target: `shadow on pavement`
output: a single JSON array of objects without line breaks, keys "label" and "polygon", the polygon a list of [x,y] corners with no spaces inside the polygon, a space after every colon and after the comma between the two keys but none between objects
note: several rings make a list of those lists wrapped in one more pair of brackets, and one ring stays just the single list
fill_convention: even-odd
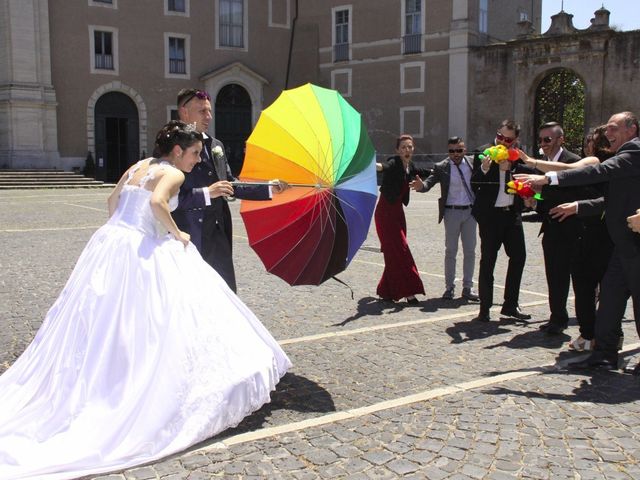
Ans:
[{"label": "shadow on pavement", "polygon": [[[536,398],[553,401],[586,402],[605,404],[621,404],[634,402],[640,400],[640,390],[637,377],[620,371],[614,372],[599,370],[589,372],[585,372],[579,375],[587,375],[591,378],[580,380],[580,384],[569,393],[558,393],[557,385],[553,387],[556,391],[548,392],[538,387],[536,391],[522,390],[499,387],[483,390],[484,395],[503,395],[522,396],[528,398]],[[542,375],[577,375],[577,371],[563,370],[542,371]]]},{"label": "shadow on pavement", "polygon": [[504,328],[510,324],[521,323],[515,320],[507,319],[498,321],[482,322],[473,320],[461,321],[455,323],[444,331],[451,337],[451,344],[458,344],[470,341],[482,339],[492,336],[511,332],[510,328]]},{"label": "shadow on pavement", "polygon": [[419,306],[421,311],[427,313],[432,313],[442,309],[457,309],[467,305],[472,305],[476,304],[479,305],[479,303],[477,302],[470,301],[461,297],[453,299],[446,300],[439,297],[431,298],[421,302]]},{"label": "shadow on pavement", "polygon": [[[301,412],[316,412],[323,413],[332,412],[336,410],[331,394],[317,383],[302,376],[291,373],[286,373],[279,382],[275,391],[271,393],[271,402],[265,405],[259,410],[245,418],[237,427],[228,429],[213,438],[218,441],[231,436],[261,428],[274,410],[291,410]],[[206,442],[211,442],[211,439]]]},{"label": "shadow on pavement", "polygon": [[375,297],[367,296],[358,300],[357,313],[347,318],[341,322],[332,324],[331,326],[344,326],[363,317],[372,316],[378,316],[384,314],[390,314],[399,312],[405,309],[419,309],[419,312],[432,313],[442,309],[456,309],[466,305],[475,303],[462,298],[458,298],[453,300],[444,300],[440,298],[432,298],[420,301],[414,305],[409,304],[403,300],[397,302],[387,301],[382,301]]},{"label": "shadow on pavement", "polygon": [[399,312],[405,308],[407,302],[402,302],[382,301],[375,297],[367,296],[358,300],[357,307],[357,313],[347,318],[341,322],[332,324],[331,326],[344,326],[363,317],[372,316],[378,316],[383,314]]},{"label": "shadow on pavement", "polygon": [[532,330],[516,335],[509,339],[496,344],[484,347],[486,349],[494,349],[500,347],[515,349],[535,348],[540,347],[550,349],[556,349],[560,348],[570,340],[570,336],[564,333],[555,335],[548,335],[537,328]]}]

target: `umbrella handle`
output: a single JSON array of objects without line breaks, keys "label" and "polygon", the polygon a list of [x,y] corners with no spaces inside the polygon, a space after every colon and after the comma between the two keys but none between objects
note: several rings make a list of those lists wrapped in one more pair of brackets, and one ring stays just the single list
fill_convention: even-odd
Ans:
[{"label": "umbrella handle", "polygon": [[[246,182],[244,181],[231,181],[232,186],[240,186],[263,185],[272,186],[276,184],[276,182],[270,181]],[[319,184],[297,183],[292,183],[286,182],[288,186],[295,187],[304,187],[319,188],[317,189],[324,188],[329,188],[325,185]]]}]

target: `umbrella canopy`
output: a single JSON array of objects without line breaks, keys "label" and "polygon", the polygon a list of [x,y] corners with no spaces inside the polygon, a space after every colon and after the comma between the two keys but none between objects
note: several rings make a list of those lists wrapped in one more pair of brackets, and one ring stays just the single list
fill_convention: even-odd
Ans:
[{"label": "umbrella canopy", "polygon": [[367,236],[377,197],[375,151],[358,112],[346,102],[338,92],[309,84],[297,88],[283,91],[273,104],[263,111],[247,143],[244,162],[240,177],[242,181],[266,181],[277,178],[287,182],[293,187],[275,195],[271,201],[242,201],[241,211],[250,243],[268,270],[292,285],[318,285],[346,268]]}]

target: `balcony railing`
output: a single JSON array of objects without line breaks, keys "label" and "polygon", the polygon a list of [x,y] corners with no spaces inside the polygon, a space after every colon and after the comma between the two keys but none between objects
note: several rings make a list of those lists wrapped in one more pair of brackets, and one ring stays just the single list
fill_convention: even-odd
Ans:
[{"label": "balcony railing", "polygon": [[403,36],[403,54],[407,54],[420,53],[422,50],[421,42],[422,34],[411,34]]},{"label": "balcony railing", "polygon": [[339,44],[334,45],[334,62],[347,61],[349,60],[349,43]]},{"label": "balcony railing", "polygon": [[186,74],[186,61],[181,59],[171,59],[169,60],[170,64],[169,66],[170,68],[170,73],[175,74]]},{"label": "balcony railing", "polygon": [[95,68],[97,69],[110,70],[114,70],[113,61],[113,56],[111,55],[99,54],[95,54]]}]

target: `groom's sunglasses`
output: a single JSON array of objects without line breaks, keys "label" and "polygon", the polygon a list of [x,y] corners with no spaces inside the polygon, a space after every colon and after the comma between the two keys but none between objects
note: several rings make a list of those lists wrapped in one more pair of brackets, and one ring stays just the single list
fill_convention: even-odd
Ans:
[{"label": "groom's sunglasses", "polygon": [[186,99],[182,104],[182,106],[184,106],[194,98],[197,98],[201,100],[206,100],[211,101],[211,98],[207,91],[200,90],[194,90],[194,91],[188,94],[187,93]]}]

